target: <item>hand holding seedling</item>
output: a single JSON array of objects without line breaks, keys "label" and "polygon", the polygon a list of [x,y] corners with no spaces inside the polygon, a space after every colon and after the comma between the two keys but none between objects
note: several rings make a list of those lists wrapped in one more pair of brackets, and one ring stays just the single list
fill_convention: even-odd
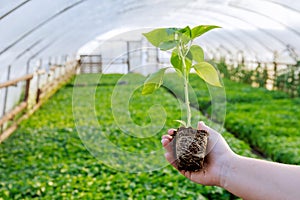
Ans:
[{"label": "hand holding seedling", "polygon": [[[181,175],[182,174],[194,182],[206,185],[214,185],[221,186],[220,179],[220,172],[222,171],[222,167],[226,165],[224,164],[230,163],[230,157],[232,157],[234,153],[231,150],[221,135],[214,130],[205,125],[203,122],[198,122],[198,130],[203,130],[207,131],[210,135],[207,150],[209,153],[206,158],[205,166],[203,170],[195,172],[180,170]],[[177,161],[173,153],[173,147],[172,143],[173,137],[171,136],[175,130],[170,129],[167,135],[162,136],[162,143],[166,151],[165,156],[168,161],[177,169],[178,169],[177,165]]]},{"label": "hand holding seedling", "polygon": [[[236,154],[232,151],[224,139],[219,133],[207,126],[202,121],[198,125],[198,129],[205,130],[210,134],[207,148],[209,153],[206,158],[207,160],[206,165],[203,170],[195,172],[180,170],[179,172],[194,182],[206,185],[220,186],[237,196],[243,199],[251,199],[255,200],[266,199],[278,200],[285,199],[299,199],[300,193],[299,187],[300,183],[300,166],[277,163],[268,161],[244,157]],[[177,169],[176,157],[174,159],[172,140],[173,129],[168,131],[168,135],[162,136],[162,143],[166,151],[165,156],[168,162],[169,162]]]}]

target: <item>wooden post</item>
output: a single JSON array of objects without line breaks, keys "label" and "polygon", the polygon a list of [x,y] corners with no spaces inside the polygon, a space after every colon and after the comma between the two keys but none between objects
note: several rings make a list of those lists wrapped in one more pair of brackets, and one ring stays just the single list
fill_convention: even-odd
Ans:
[{"label": "wooden post", "polygon": [[290,87],[291,91],[292,92],[290,92],[292,97],[295,97],[296,86],[295,81],[295,71],[293,65],[291,65],[291,89]]},{"label": "wooden post", "polygon": [[159,50],[160,49],[156,48],[156,53],[155,51],[156,59],[156,70],[159,70],[160,59],[159,58]]},{"label": "wooden post", "polygon": [[29,95],[30,81],[32,79],[27,79],[29,80],[26,80],[25,92],[24,99],[23,101],[29,103],[27,102]]},{"label": "wooden post", "polygon": [[[46,91],[45,87],[40,88],[40,75],[45,74],[46,70],[39,70],[42,65],[42,59],[38,64],[38,68],[35,74],[37,77],[37,91],[36,102],[38,102],[34,106],[32,110],[26,110],[28,106],[28,102],[30,90],[30,82],[34,75],[32,74],[28,74],[17,78],[10,81],[11,67],[12,66],[8,66],[7,77],[7,81],[3,83],[0,83],[0,89],[5,89],[4,103],[3,114],[0,118],[0,129],[1,127],[0,136],[0,144],[14,132],[17,128],[21,121],[27,118],[36,110],[41,106],[44,101],[43,95],[48,98],[57,90],[60,85],[71,77],[72,72],[69,74],[61,80],[55,80],[46,86],[56,90],[50,92],[50,94],[42,91]],[[16,86],[20,81],[26,81],[24,98],[22,102],[18,105],[8,112],[6,112],[6,104],[8,100],[8,88],[12,86]],[[58,67],[57,66],[53,67],[54,68],[49,70],[54,70]],[[31,63],[29,59],[27,63]],[[23,112],[22,116],[19,115]],[[24,114],[24,110],[26,113]]]},{"label": "wooden post", "polygon": [[68,65],[68,55],[65,55],[65,60],[63,72],[63,76],[65,76],[67,72],[68,68],[67,63]]},{"label": "wooden post", "polygon": [[90,67],[89,73],[93,73],[93,57],[91,54],[89,57],[89,69]]},{"label": "wooden post", "polygon": [[[5,87],[4,97],[3,108],[2,113],[2,117],[5,115],[6,111],[7,98],[8,92],[8,87]],[[11,65],[8,66],[7,77],[7,81],[9,81],[11,69]],[[3,132],[4,125],[5,124],[1,125],[1,132]]]},{"label": "wooden post", "polygon": [[272,86],[272,88],[275,89],[276,88],[275,85],[275,81],[277,77],[277,67],[278,63],[277,65],[278,52],[276,51],[274,52],[273,63],[273,74],[274,72],[272,83],[273,81]]},{"label": "wooden post", "polygon": [[52,57],[49,57],[48,62],[49,68],[51,66],[52,62]]},{"label": "wooden post", "polygon": [[37,87],[36,102],[38,105],[39,101],[41,91],[39,87],[40,79],[40,73],[38,73],[38,72],[40,69],[42,64],[42,60],[40,58],[39,63],[37,68],[37,74],[36,72],[37,76]]},{"label": "wooden post", "polygon": [[277,76],[277,63],[275,60],[273,63],[274,77],[275,80]]},{"label": "wooden post", "polygon": [[83,74],[83,55],[80,55],[80,60],[79,58],[78,63],[80,74]]},{"label": "wooden post", "polygon": [[[8,91],[8,87],[5,88],[4,98],[3,111],[3,115],[4,115],[6,111],[5,112],[6,109],[7,97],[8,93],[7,95]],[[7,77],[7,81],[9,81],[11,69],[11,65],[8,66]]]},{"label": "wooden post", "polygon": [[129,41],[125,42],[127,43],[127,68],[128,74],[130,71],[130,51],[129,53],[130,49],[130,45]]},{"label": "wooden post", "polygon": [[46,86],[49,82],[49,74],[50,76],[49,72],[52,64],[52,57],[49,57],[48,64],[48,68],[46,78]]}]

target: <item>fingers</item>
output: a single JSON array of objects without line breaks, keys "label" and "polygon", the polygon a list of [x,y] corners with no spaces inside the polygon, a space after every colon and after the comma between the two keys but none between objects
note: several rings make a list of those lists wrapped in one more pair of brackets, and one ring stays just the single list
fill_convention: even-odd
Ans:
[{"label": "fingers", "polygon": [[161,142],[165,148],[170,142],[171,142],[173,138],[171,137],[173,136],[167,135],[163,135],[162,138]]},{"label": "fingers", "polygon": [[167,135],[163,135],[162,138],[161,142],[166,151],[172,153],[173,151],[171,142],[173,138],[171,137],[173,136]]},{"label": "fingers", "polygon": [[162,138],[161,142],[164,147],[165,148],[167,152],[173,152],[172,145],[170,144],[173,138],[171,135],[173,135],[173,134],[175,130],[173,129],[169,129],[168,131],[168,135],[163,135]]},{"label": "fingers", "polygon": [[209,127],[207,127],[203,121],[199,121],[201,122],[198,122],[198,127],[197,125],[198,130],[204,130],[208,132],[209,132]]},{"label": "fingers", "polygon": [[166,160],[172,165],[176,168],[177,168],[176,163],[176,158],[174,156],[173,145],[172,141],[173,139],[172,135],[174,134],[175,129],[169,129],[168,131],[168,135],[163,135],[162,138],[161,142],[166,151],[165,156]]},{"label": "fingers", "polygon": [[170,135],[164,135],[163,134],[162,139],[170,140],[171,141],[173,137]]},{"label": "fingers", "polygon": [[170,129],[169,128],[168,133],[171,137],[174,133],[174,131],[177,131],[174,129]]}]

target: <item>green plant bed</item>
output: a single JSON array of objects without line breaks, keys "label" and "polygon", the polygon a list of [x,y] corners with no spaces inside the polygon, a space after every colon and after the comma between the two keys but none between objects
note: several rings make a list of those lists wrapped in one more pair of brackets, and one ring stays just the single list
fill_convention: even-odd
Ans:
[{"label": "green plant bed", "polygon": [[226,120],[226,127],[233,132],[239,137],[247,141],[254,146],[256,146],[263,152],[271,158],[276,161],[287,163],[298,164],[300,163],[300,134],[298,130],[300,126],[300,116],[295,113],[300,113],[300,103],[296,100],[287,99],[285,100],[277,100],[263,101],[250,104],[251,103],[228,105],[228,114]]},{"label": "green plant bed", "polygon": [[[100,75],[83,75],[81,79],[81,85],[70,83],[59,90],[56,94],[28,119],[22,123],[20,128],[7,140],[0,147],[0,199],[159,199],[199,199],[203,198],[212,199],[234,199],[234,196],[218,187],[202,186],[191,182],[170,166],[151,172],[128,173],[115,170],[105,165],[103,161],[95,159],[86,149],[79,137],[74,122],[72,106],[73,88],[79,89],[82,94],[82,100],[85,99],[89,86],[96,84],[90,80]],[[113,83],[117,82],[121,75],[104,75],[98,85],[95,96],[97,100],[96,113],[98,120],[110,141],[129,151],[149,152],[158,148],[162,148],[160,143],[161,135],[166,133],[168,128],[178,126],[173,120],[174,116],[180,118],[181,112],[178,106],[178,101],[169,93],[162,88],[156,91],[155,95],[145,97],[140,94],[141,87],[137,89],[130,100],[129,110],[133,121],[139,124],[144,125],[150,122],[146,111],[156,102],[161,102],[167,113],[166,123],[162,130],[152,137],[140,140],[128,136],[119,129],[112,116],[111,97],[114,88]],[[235,151],[243,155],[255,157],[248,145],[226,132],[224,136]],[[127,80],[142,80],[146,79],[139,75],[131,74]],[[77,106],[76,108],[82,113],[82,117],[85,118],[85,110],[90,108]],[[193,115],[205,119],[197,110],[192,109]],[[87,124],[88,130],[93,130],[90,124]],[[193,123],[197,122],[200,118],[194,118]],[[125,91],[127,87],[123,86]]]}]

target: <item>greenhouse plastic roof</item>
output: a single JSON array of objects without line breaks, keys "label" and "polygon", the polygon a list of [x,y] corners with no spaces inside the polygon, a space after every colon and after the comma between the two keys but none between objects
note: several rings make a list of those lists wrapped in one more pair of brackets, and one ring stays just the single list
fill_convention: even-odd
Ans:
[{"label": "greenhouse plastic roof", "polygon": [[224,27],[206,35],[198,42],[209,48],[222,50],[223,53],[235,53],[242,50],[245,55],[260,60],[272,61],[275,51],[286,59],[294,61],[299,59],[300,51],[300,2],[293,0],[171,0],[93,0],[2,0],[0,8],[0,61],[3,71],[9,64],[18,71],[25,66],[28,61],[34,59],[76,53],[80,48],[100,35],[113,30],[124,30],[150,27],[183,26],[188,25],[193,26],[201,24],[212,24]]}]

